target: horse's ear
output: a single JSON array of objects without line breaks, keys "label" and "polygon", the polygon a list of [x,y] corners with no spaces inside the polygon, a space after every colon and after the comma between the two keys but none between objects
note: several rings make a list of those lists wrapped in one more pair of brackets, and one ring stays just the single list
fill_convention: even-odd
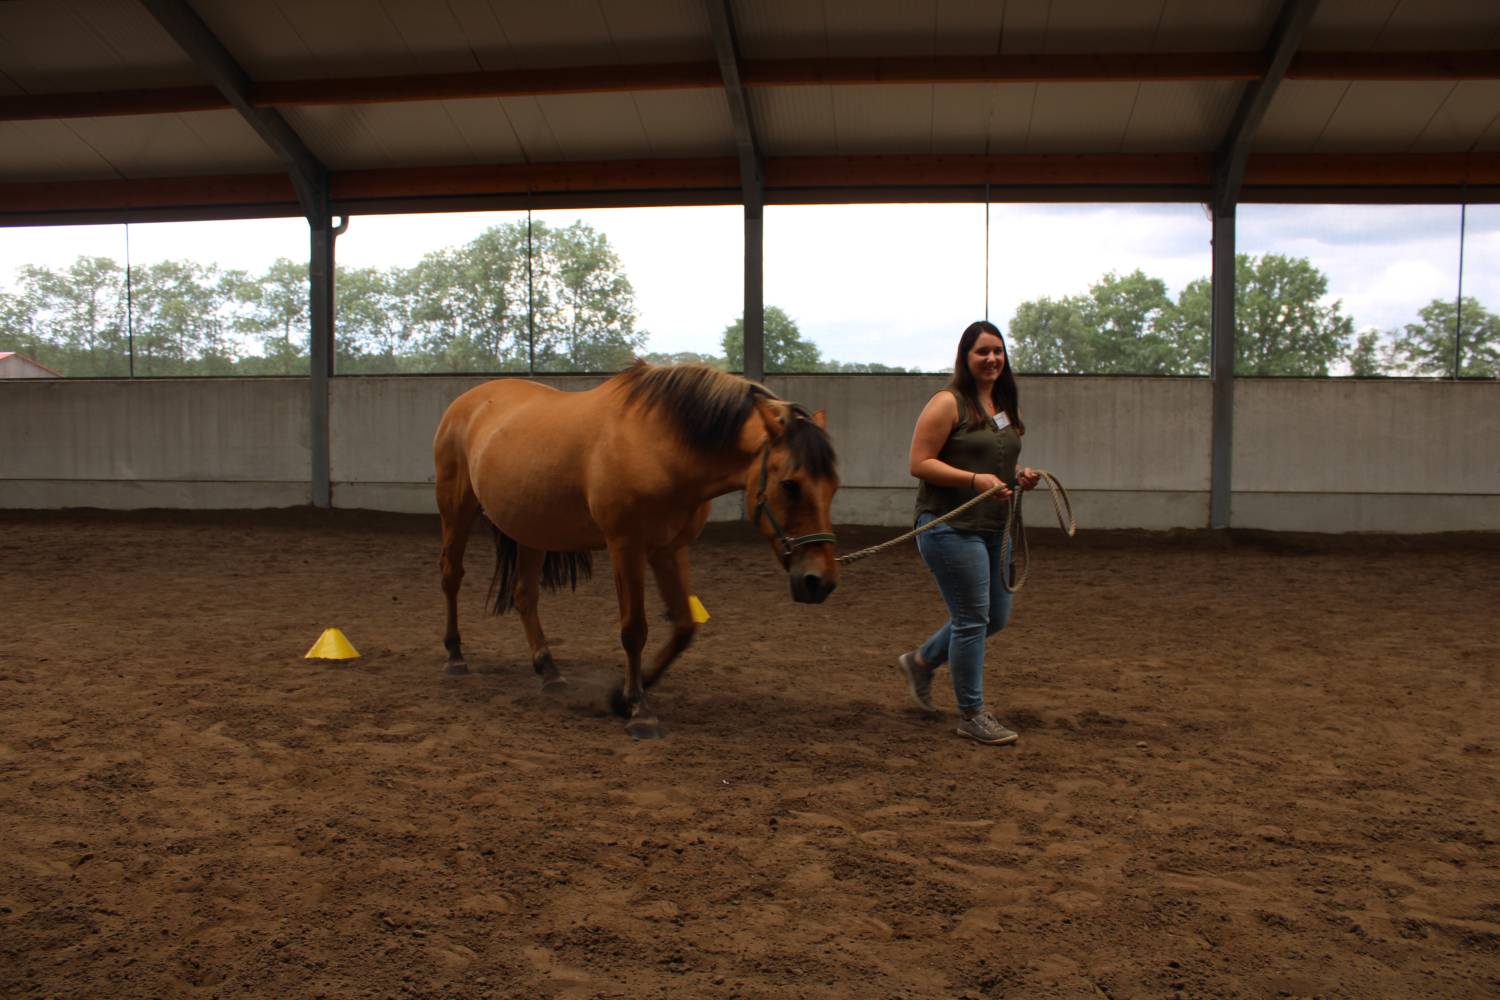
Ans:
[{"label": "horse's ear", "polygon": [[826,409],[819,409],[811,414],[810,419],[819,427],[826,430]]},{"label": "horse's ear", "polygon": [[779,439],[785,432],[789,411],[787,406],[783,401],[761,396],[757,396],[754,404],[767,433],[772,440]]}]

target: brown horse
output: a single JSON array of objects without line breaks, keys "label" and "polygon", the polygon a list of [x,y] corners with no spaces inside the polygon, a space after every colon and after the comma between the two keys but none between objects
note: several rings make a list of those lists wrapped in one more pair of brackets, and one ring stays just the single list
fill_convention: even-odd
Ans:
[{"label": "brown horse", "polygon": [[[517,607],[545,691],[565,686],[537,617],[539,588],[574,584],[591,571],[590,550],[608,549],[619,603],[621,640],[626,656],[624,683],[612,693],[611,704],[636,738],[655,738],[661,731],[644,695],[694,637],[686,550],[706,523],[711,499],[742,488],[754,502],[753,524],[767,538],[789,577],[793,599],[818,604],[836,588],[838,570],[828,509],[839,482],[822,411],[812,414],[755,383],[706,366],[653,367],[639,362],[592,390],[567,393],[521,378],[492,381],[466,392],[449,405],[434,440],[436,496],[443,529],[441,568],[447,607],[447,672],[466,674],[457,621],[457,596],[463,576],[463,556],[471,525],[481,511],[494,527],[498,559],[491,589],[495,613]],[[650,565],[673,624],[672,635],[644,676],[640,661],[648,630],[643,599],[645,566]]]}]

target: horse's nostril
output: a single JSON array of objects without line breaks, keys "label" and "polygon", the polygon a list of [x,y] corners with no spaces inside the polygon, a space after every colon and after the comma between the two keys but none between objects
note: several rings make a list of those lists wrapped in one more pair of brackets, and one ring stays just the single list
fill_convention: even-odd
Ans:
[{"label": "horse's nostril", "polygon": [[816,574],[809,573],[804,575],[803,580],[803,585],[806,591],[811,594],[816,594],[821,591],[822,583],[821,577]]}]

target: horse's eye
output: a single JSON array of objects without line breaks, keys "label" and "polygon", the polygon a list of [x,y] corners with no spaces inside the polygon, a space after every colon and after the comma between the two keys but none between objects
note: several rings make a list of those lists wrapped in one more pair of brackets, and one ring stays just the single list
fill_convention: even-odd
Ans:
[{"label": "horse's eye", "polygon": [[797,480],[780,480],[780,487],[787,499],[792,502],[799,500],[801,495],[801,485]]}]

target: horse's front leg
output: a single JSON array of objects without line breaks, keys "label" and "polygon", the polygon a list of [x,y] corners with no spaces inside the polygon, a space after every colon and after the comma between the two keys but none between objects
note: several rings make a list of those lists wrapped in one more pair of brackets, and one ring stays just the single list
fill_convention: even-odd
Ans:
[{"label": "horse's front leg", "polygon": [[687,548],[683,547],[659,551],[651,557],[650,562],[661,594],[673,625],[672,635],[656,656],[652,669],[642,680],[647,690],[657,683],[669,667],[693,641],[697,628],[691,612]]},{"label": "horse's front leg", "polygon": [[645,557],[637,546],[611,542],[609,548],[620,611],[620,636],[626,658],[624,683],[612,693],[611,706],[614,711],[627,719],[626,729],[631,736],[638,739],[653,739],[662,736],[658,722],[646,701],[640,661],[647,634],[647,624],[644,605],[644,587]]}]

